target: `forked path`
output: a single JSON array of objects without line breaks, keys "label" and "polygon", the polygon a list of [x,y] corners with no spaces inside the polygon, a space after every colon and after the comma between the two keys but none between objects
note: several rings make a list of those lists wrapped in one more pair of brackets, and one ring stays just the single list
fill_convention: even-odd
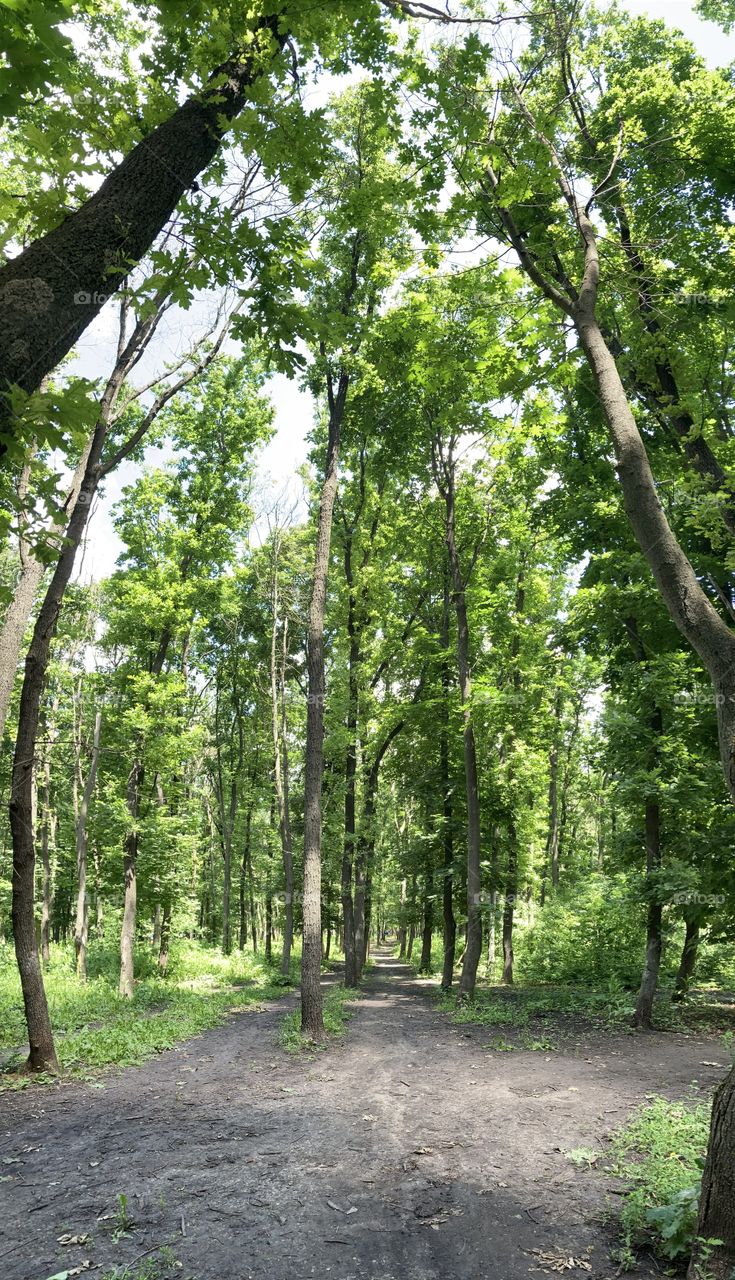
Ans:
[{"label": "forked path", "polygon": [[[724,1055],[711,1038],[673,1035],[579,1035],[560,1052],[492,1050],[488,1028],[453,1026],[406,967],[380,953],[344,1042],[307,1061],[288,1057],[277,1045],[285,1002],[240,1017],[144,1065],[107,1078],[103,1088],[74,1083],[0,1097],[0,1274],[4,1280],[42,1280],[90,1261],[90,1276],[138,1259],[141,1267],[164,1243],[172,1247],[183,1280],[299,1280],[313,1276],[350,1280],[515,1280],[541,1274],[563,1255],[581,1264],[568,1274],[611,1280],[610,1231],[603,1221],[616,1184],[598,1170],[579,1170],[563,1153],[579,1146],[599,1149],[603,1139],[647,1093],[681,1096],[695,1080],[702,1089],[720,1077]],[[117,1240],[116,1204],[122,1193],[134,1225]],[[89,1239],[65,1245],[57,1241],[64,1233]],[[639,1276],[659,1274],[644,1260]]]}]

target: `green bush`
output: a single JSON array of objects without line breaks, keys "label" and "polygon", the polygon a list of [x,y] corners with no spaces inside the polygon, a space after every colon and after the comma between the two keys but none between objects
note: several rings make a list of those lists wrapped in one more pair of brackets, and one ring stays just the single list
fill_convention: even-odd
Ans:
[{"label": "green bush", "polygon": [[710,1105],[668,1101],[662,1098],[656,1098],[637,1110],[627,1125],[614,1135],[612,1141],[613,1163],[611,1171],[629,1184],[622,1209],[621,1224],[628,1253],[638,1244],[652,1240],[657,1252],[670,1260],[685,1256],[690,1252],[696,1226],[700,1181],[709,1130]]}]

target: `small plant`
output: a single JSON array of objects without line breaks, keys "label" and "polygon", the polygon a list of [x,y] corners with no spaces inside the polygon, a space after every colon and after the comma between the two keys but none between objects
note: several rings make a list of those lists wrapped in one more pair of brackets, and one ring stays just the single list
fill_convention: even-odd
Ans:
[{"label": "small plant", "polygon": [[567,1159],[578,1168],[591,1168],[597,1161],[600,1157],[601,1153],[586,1147],[579,1147],[570,1150],[564,1153]]},{"label": "small plant", "polygon": [[135,1224],[128,1211],[128,1197],[123,1193],[119,1193],[117,1199],[117,1208],[113,1218],[114,1227],[112,1237],[113,1241],[117,1242],[121,1238],[127,1235]]}]

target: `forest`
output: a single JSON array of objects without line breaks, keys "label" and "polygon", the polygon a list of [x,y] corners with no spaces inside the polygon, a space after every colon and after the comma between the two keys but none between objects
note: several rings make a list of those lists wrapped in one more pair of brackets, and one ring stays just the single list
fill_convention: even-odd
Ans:
[{"label": "forest", "polygon": [[735,0],[678,0],[662,19],[646,0],[324,0],[0,0],[0,1165],[0,1268],[6,1280],[60,1280],[97,1271],[103,1280],[294,1280],[331,1271],[343,1280],[511,1280],[558,1272],[735,1280]]}]

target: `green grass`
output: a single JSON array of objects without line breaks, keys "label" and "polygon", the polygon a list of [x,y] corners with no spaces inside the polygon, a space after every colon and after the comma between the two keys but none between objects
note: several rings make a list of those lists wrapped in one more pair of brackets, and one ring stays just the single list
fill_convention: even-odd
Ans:
[{"label": "green grass", "polygon": [[[339,984],[328,989],[324,998],[323,1013],[325,1030],[329,1038],[343,1034],[346,1022],[352,1017],[352,1010],[346,1008],[347,1004],[358,999],[360,995],[359,990],[347,988]],[[282,1047],[289,1053],[298,1053],[326,1047],[326,1042],[316,1042],[302,1034],[300,1025],[301,1017],[300,1008],[284,1016],[281,1026],[279,1038]]]},{"label": "green grass", "polygon": [[[98,947],[89,981],[81,984],[74,973],[72,948],[53,947],[51,964],[44,976],[60,1064],[65,1071],[82,1076],[104,1067],[138,1065],[148,1058],[225,1021],[229,1013],[255,1006],[284,994],[284,980],[276,968],[266,966],[261,957],[246,951],[226,956],[197,942],[181,940],[173,945],[169,974],[164,980],[157,973],[146,949],[141,945],[136,960],[139,976],[132,1001],[118,997],[116,948]],[[18,1049],[27,1041],[20,985],[11,947],[3,944],[0,948],[0,1051]],[[5,1065],[5,1081],[0,1076],[0,1085],[19,1087],[29,1082],[27,1077],[11,1080],[8,1073],[22,1065],[22,1057],[11,1058]]]},{"label": "green grass", "polygon": [[654,1098],[636,1111],[628,1124],[613,1136],[611,1172],[628,1184],[621,1215],[623,1238],[622,1258],[632,1263],[635,1247],[652,1242],[657,1252],[666,1258],[674,1259],[688,1255],[694,1237],[701,1172],[708,1138],[710,1105]]}]

